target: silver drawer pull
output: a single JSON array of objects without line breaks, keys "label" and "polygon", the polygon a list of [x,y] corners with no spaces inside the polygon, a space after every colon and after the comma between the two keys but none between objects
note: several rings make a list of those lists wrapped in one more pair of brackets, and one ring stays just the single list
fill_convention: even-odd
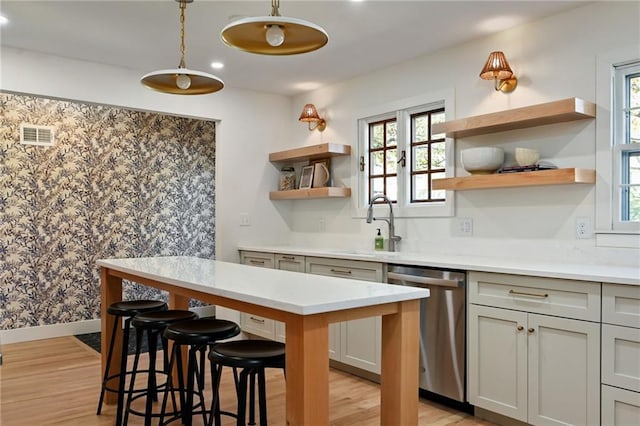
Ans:
[{"label": "silver drawer pull", "polygon": [[352,272],[349,270],[343,270],[331,269],[330,271],[335,274],[342,275],[351,275]]},{"label": "silver drawer pull", "polygon": [[252,264],[260,265],[264,265],[265,263],[265,261],[263,260],[250,260],[248,261]]},{"label": "silver drawer pull", "polygon": [[543,294],[531,293],[525,292],[521,292],[515,291],[511,289],[509,292],[509,294],[514,295],[519,295],[528,296],[532,297],[545,298],[549,297],[549,294],[545,293]]},{"label": "silver drawer pull", "polygon": [[255,318],[257,317],[250,316],[250,319],[255,322],[263,324],[265,323],[265,320],[260,318]]}]

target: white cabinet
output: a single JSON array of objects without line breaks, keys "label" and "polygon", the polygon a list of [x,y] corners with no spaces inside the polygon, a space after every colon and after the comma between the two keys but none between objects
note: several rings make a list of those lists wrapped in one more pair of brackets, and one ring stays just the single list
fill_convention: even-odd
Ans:
[{"label": "white cabinet", "polygon": [[[340,323],[331,324],[329,330],[329,337],[330,357],[343,363],[375,373],[380,374],[381,350],[381,317],[372,317],[363,319],[348,321]],[[380,282],[384,281],[382,263],[373,262],[307,257],[306,262],[306,273]]]},{"label": "white cabinet", "polygon": [[[278,269],[299,272],[305,272],[305,256],[282,254],[275,254],[275,268]],[[285,342],[286,336],[286,328],[284,323],[279,321],[275,321],[275,340],[282,342]]]},{"label": "white cabinet", "polygon": [[600,423],[599,399],[600,331],[599,317],[600,284],[596,283],[471,272],[469,277],[468,338],[468,399],[475,406],[535,425],[595,425]]},{"label": "white cabinet", "polygon": [[[240,325],[243,331],[255,335],[268,339],[275,340],[275,333],[276,321],[257,315],[240,312]],[[240,260],[242,264],[267,268],[274,268],[275,264],[275,255],[271,253],[241,251],[240,256]]]},{"label": "white cabinet", "polygon": [[628,426],[640,424],[640,286],[617,285],[605,283],[603,287],[602,326],[602,424],[609,426]]}]

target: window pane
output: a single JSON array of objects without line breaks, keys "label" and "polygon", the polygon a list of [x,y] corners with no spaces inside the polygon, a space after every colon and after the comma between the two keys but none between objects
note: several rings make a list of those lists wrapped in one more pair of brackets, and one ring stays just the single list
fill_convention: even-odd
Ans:
[{"label": "window pane", "polygon": [[[432,199],[444,200],[446,195],[446,194],[445,190],[433,190],[431,195]],[[432,174],[432,180],[438,179],[442,179],[446,177],[445,173],[436,173]]]},{"label": "window pane", "polygon": [[412,185],[412,200],[428,200],[428,174],[421,174],[419,175],[414,175]]},{"label": "window pane", "polygon": [[629,78],[629,105],[631,108],[640,107],[640,75],[634,75]]},{"label": "window pane", "polygon": [[428,123],[428,115],[421,115],[419,116],[414,116],[412,122],[413,133],[411,142],[422,142],[428,139],[427,129]]},{"label": "window pane", "polygon": [[370,199],[371,200],[375,194],[384,194],[384,178],[375,178],[371,180]]},{"label": "window pane", "polygon": [[398,194],[397,177],[395,176],[391,177],[388,177],[386,181],[387,183],[387,192],[386,194],[388,198],[392,201],[397,201],[398,197]]},{"label": "window pane", "polygon": [[629,143],[640,143],[640,111],[634,111],[630,117],[629,130],[630,139]]},{"label": "window pane", "polygon": [[393,174],[397,173],[397,168],[398,164],[397,163],[398,159],[397,155],[397,151],[396,149],[392,149],[387,151],[386,150],[387,156],[387,168],[386,173],[389,174]]},{"label": "window pane", "polygon": [[440,142],[436,143],[432,143],[431,146],[432,151],[431,154],[431,169],[441,169],[445,168],[446,164],[445,146],[445,142]]},{"label": "window pane", "polygon": [[372,125],[370,130],[371,138],[370,144],[371,148],[379,148],[383,147],[384,143],[384,124],[383,123]]},{"label": "window pane", "polygon": [[380,175],[384,173],[384,168],[383,170],[384,162],[384,151],[377,151],[372,153],[371,154],[371,174],[376,175]]},{"label": "window pane", "polygon": [[428,153],[429,149],[428,145],[421,145],[423,146],[414,147],[413,150],[412,161],[413,159],[413,171],[424,171],[428,170],[429,163],[428,162]]},{"label": "window pane", "polygon": [[387,125],[387,139],[386,143],[387,147],[397,146],[397,124],[394,120],[394,122],[388,122]]},{"label": "window pane", "polygon": [[[445,115],[444,110],[443,112],[433,113],[431,116],[431,123],[432,125],[438,123],[444,122],[445,120]],[[437,133],[439,134],[433,134],[431,137],[432,140],[439,139],[444,139],[446,134],[442,133]]]},{"label": "window pane", "polygon": [[629,155],[628,159],[629,163],[628,167],[629,171],[629,178],[628,183],[633,184],[640,184],[640,152],[634,152]]},{"label": "window pane", "polygon": [[628,192],[629,196],[628,198],[629,212],[628,221],[640,221],[640,186],[634,186],[630,187]]}]

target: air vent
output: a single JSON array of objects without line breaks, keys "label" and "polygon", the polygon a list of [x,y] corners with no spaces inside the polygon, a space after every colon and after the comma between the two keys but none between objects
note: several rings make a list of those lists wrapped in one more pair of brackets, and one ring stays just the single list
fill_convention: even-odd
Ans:
[{"label": "air vent", "polygon": [[20,143],[28,145],[49,146],[54,146],[54,128],[51,126],[42,126],[24,123],[20,125]]}]

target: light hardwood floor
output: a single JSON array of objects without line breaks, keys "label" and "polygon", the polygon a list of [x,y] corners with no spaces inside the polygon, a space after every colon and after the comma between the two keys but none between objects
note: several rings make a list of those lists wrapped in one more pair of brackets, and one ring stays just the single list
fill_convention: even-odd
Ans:
[{"label": "light hardwood floor", "polygon": [[[4,363],[0,369],[0,426],[60,425],[71,426],[104,426],[114,424],[114,405],[104,406],[101,416],[95,415],[100,386],[100,358],[98,353],[73,337],[58,338],[6,345],[2,349]],[[332,426],[361,425],[379,425],[379,389],[376,384],[333,369],[330,374],[330,420]],[[455,410],[421,399],[419,409],[419,425],[451,425],[468,426],[475,425],[491,426],[491,424]],[[284,378],[281,370],[268,370],[267,377],[268,410],[269,424],[274,426],[285,425],[284,414]],[[231,374],[224,374],[221,392],[221,404],[224,410],[235,411],[235,396]],[[131,416],[129,425],[143,425],[142,417]],[[224,425],[234,425],[233,419],[223,417]],[[193,425],[202,425],[201,419],[196,419]]]}]

